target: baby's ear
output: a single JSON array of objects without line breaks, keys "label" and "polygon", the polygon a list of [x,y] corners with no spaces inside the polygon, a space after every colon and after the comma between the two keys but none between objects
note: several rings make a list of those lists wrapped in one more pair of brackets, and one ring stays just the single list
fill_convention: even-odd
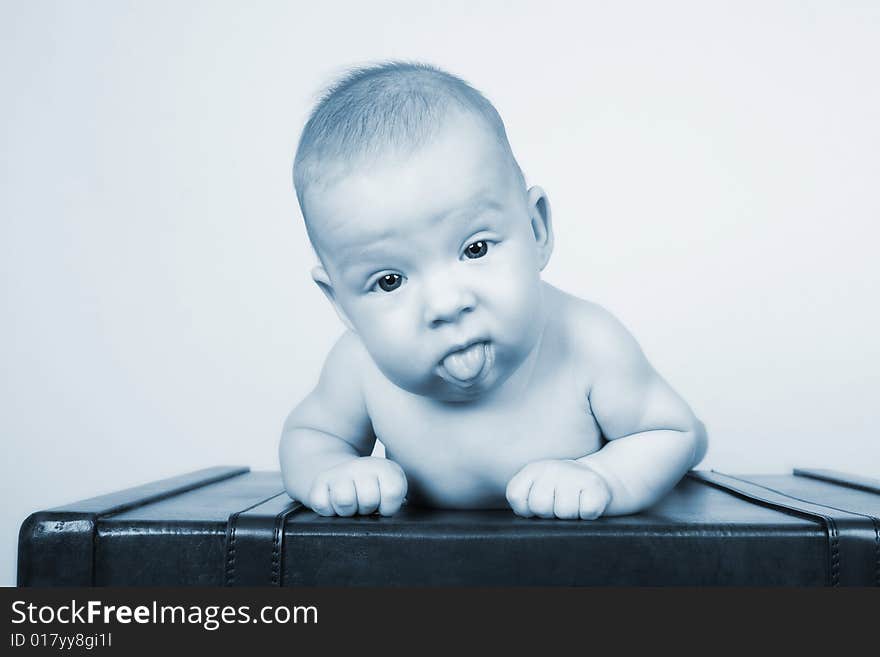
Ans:
[{"label": "baby's ear", "polygon": [[546,266],[552,253],[554,242],[551,211],[548,198],[544,190],[538,186],[533,186],[528,191],[528,208],[532,230],[538,250],[539,262],[539,269],[543,270]]},{"label": "baby's ear", "polygon": [[311,269],[311,274],[314,281],[331,303],[335,311],[345,326],[354,333],[356,332],[347,316],[339,304],[329,277],[323,266],[319,265]]}]

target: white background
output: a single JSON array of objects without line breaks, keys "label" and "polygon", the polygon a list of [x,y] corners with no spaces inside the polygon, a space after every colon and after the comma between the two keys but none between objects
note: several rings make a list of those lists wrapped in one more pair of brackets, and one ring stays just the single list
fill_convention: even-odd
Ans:
[{"label": "white background", "polygon": [[277,470],[276,445],[284,415],[313,385],[325,354],[342,328],[307,273],[313,261],[290,182],[290,164],[300,129],[318,90],[349,65],[393,57],[430,61],[468,79],[497,104],[528,180],[546,187],[554,210],[557,245],[546,279],[573,293],[603,303],[632,330],[657,368],[688,400],[710,430],[710,451],[702,466],[733,472],[784,472],[796,464],[880,475],[877,240],[880,215],[880,4],[828,2],[675,3],[355,2],[18,2],[0,3],[0,276],[0,368],[0,437],[3,449],[0,518],[0,584],[14,584],[17,529],[34,510],[221,463]]}]

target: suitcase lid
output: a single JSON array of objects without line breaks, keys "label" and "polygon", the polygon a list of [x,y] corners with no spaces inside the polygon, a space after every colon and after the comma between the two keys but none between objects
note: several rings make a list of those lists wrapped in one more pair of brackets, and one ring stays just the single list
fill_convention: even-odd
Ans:
[{"label": "suitcase lid", "polygon": [[[281,584],[284,580],[284,554],[304,573],[309,567],[323,568],[320,553],[311,559],[292,558],[291,545],[302,547],[309,541],[328,553],[377,540],[394,540],[418,547],[420,540],[477,541],[493,539],[509,546],[532,541],[535,545],[586,541],[596,549],[613,544],[633,559],[673,543],[691,551],[720,541],[744,546],[751,557],[773,561],[772,549],[802,571],[805,563],[824,559],[827,584],[880,583],[880,492],[873,492],[876,480],[823,470],[798,470],[792,475],[753,475],[735,476],[693,471],[655,505],[638,514],[587,521],[565,521],[518,517],[508,510],[450,511],[406,506],[392,517],[324,518],[287,498],[278,472],[253,472],[241,467],[221,467],[192,473],[34,514],[24,523],[20,537],[19,583],[44,583],[70,572],[80,585],[101,581],[100,568],[108,556],[129,550],[134,555],[149,536],[206,536],[225,553],[225,562],[197,565],[219,575],[199,574],[199,581],[232,584]],[[183,569],[196,566],[180,562]]]}]

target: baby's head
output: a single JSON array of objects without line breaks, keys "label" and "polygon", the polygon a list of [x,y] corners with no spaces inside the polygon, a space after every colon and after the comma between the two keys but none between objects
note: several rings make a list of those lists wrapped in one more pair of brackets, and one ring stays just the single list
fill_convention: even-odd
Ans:
[{"label": "baby's head", "polygon": [[549,259],[553,243],[549,206],[544,193],[538,186],[528,189],[508,142],[503,122],[490,102],[459,78],[431,67],[416,64],[392,63],[355,71],[333,86],[315,108],[302,134],[294,165],[294,182],[309,236],[322,264],[311,273],[346,325],[356,332],[382,373],[398,386],[413,393],[450,401],[472,400],[506,380],[534,349],[540,336],[543,299],[540,273]]}]

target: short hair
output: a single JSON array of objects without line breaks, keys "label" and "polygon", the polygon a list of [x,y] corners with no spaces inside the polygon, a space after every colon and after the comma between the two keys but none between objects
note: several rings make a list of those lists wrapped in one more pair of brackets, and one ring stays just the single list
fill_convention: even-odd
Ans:
[{"label": "short hair", "polygon": [[298,200],[305,219],[305,193],[308,186],[320,179],[322,163],[355,163],[360,159],[395,151],[410,152],[424,143],[440,126],[451,109],[458,108],[481,117],[496,136],[509,157],[524,187],[524,178],[510,146],[503,121],[494,106],[485,96],[459,77],[424,63],[390,61],[367,67],[352,69],[326,90],[310,115],[301,135],[294,162],[293,177]]}]

